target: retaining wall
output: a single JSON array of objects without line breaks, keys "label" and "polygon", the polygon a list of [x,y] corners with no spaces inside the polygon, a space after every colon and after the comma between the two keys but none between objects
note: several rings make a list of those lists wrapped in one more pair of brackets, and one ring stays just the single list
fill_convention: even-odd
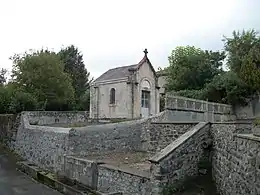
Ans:
[{"label": "retaining wall", "polygon": [[152,194],[161,194],[163,189],[167,186],[173,184],[175,185],[180,184],[190,177],[194,177],[198,175],[200,170],[199,163],[206,160],[209,164],[210,159],[209,156],[209,150],[206,148],[210,146],[210,127],[209,123],[200,122],[199,124],[195,126],[189,131],[184,134],[170,144],[160,152],[150,159],[152,166],[151,170],[152,174],[152,181],[153,189]]},{"label": "retaining wall", "polygon": [[165,109],[170,111],[168,115],[166,120],[169,121],[204,121],[211,122],[226,121],[235,120],[235,116],[233,113],[232,106],[230,105],[217,103],[194,99],[178,96],[172,95],[168,93],[167,95],[166,93],[165,105]]},{"label": "retaining wall", "polygon": [[15,152],[25,159],[35,164],[44,169],[47,169],[52,171],[57,172],[61,171],[63,162],[63,155],[69,152],[68,141],[70,128],[63,128],[39,126],[34,125],[30,125],[26,113],[23,113],[21,117],[21,124],[18,129],[14,149],[15,147]]},{"label": "retaining wall", "polygon": [[81,158],[70,156],[66,156],[65,159],[64,172],[66,177],[77,180],[78,182],[83,184],[94,189],[104,193],[111,193],[122,192],[127,195],[149,195],[150,189],[151,189],[149,177],[145,176],[141,174],[135,173],[128,170],[128,171],[109,165],[105,164],[97,164],[96,162]]},{"label": "retaining wall", "polygon": [[89,117],[89,113],[85,111],[27,111],[26,113],[28,117],[29,123],[33,125],[44,125],[55,124],[59,123],[66,124],[82,122],[86,122],[87,121]]},{"label": "retaining wall", "polygon": [[259,183],[260,179],[260,155],[259,151],[260,147],[260,138],[252,135],[251,130],[251,123],[228,123],[222,124],[212,124],[211,132],[213,139],[213,155],[212,159],[213,173],[213,179],[215,180],[216,186],[220,194],[227,195],[234,194],[239,195],[260,194],[260,187]]}]

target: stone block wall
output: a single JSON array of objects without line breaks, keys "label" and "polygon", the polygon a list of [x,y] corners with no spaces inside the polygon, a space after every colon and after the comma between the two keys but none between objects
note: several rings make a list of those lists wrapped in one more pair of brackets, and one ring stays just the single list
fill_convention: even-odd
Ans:
[{"label": "stone block wall", "polygon": [[68,148],[69,128],[63,128],[39,126],[29,124],[29,120],[24,113],[21,118],[21,124],[18,129],[16,140],[14,148],[16,153],[17,153],[22,157],[32,163],[36,164],[42,168],[50,170],[54,172],[58,172],[62,170],[62,166],[64,158],[63,157],[64,154],[69,153]]},{"label": "stone block wall", "polygon": [[167,121],[207,121],[211,122],[226,121],[234,120],[235,119],[235,115],[233,114],[233,110],[231,105],[215,103],[214,102],[210,102],[194,99],[178,96],[173,95],[169,93],[166,96],[165,105],[165,109],[171,111],[167,117],[168,117]]},{"label": "stone block wall", "polygon": [[123,192],[124,195],[150,195],[151,186],[150,183],[150,178],[146,176],[117,168],[110,165],[105,164],[103,165],[98,165],[98,185],[97,189],[102,192],[107,193],[119,192]]},{"label": "stone block wall", "polygon": [[37,125],[43,125],[56,124],[58,123],[63,124],[67,124],[81,122],[85,122],[88,120],[89,116],[89,112],[83,111],[39,111],[32,111],[28,112],[23,112],[28,116],[29,122],[30,124]]},{"label": "stone block wall", "polygon": [[70,132],[69,137],[69,143],[71,151],[75,154],[82,156],[87,156],[88,154],[95,153],[110,151],[138,151],[142,149],[141,142],[141,134],[142,122],[130,121],[128,122],[116,123],[114,124],[96,125],[79,128],[75,128]]},{"label": "stone block wall", "polygon": [[158,153],[150,160],[152,164],[152,169],[151,167],[152,175],[151,181],[153,184],[153,189],[152,194],[160,194],[164,187],[171,184],[177,184],[186,179],[190,177],[198,176],[200,170],[199,163],[206,161],[210,161],[209,153],[208,148],[210,145],[210,125],[207,123],[201,122],[169,145],[160,152]]},{"label": "stone block wall", "polygon": [[212,124],[211,131],[212,136],[213,140],[213,147],[212,154],[213,178],[216,182],[216,186],[220,194],[227,195],[234,194],[239,195],[260,194],[260,184],[259,186],[260,170],[259,168],[260,164],[260,152],[259,154],[260,146],[260,138],[253,136],[250,131],[251,129],[251,123],[226,123],[224,124]]},{"label": "stone block wall", "polygon": [[182,135],[188,131],[191,127],[195,126],[198,122],[151,122],[149,125],[149,129],[147,130],[149,146],[148,144],[148,151],[153,153],[159,151],[164,148]]},{"label": "stone block wall", "polygon": [[6,144],[11,141],[12,137],[12,129],[15,123],[15,120],[16,116],[12,114],[1,114],[0,117],[0,141]]},{"label": "stone block wall", "polygon": [[87,186],[104,193],[111,193],[122,192],[126,195],[149,195],[151,187],[150,184],[150,180],[148,176],[136,173],[129,171],[123,170],[113,166],[105,164],[97,164],[96,162],[81,158],[70,156],[66,156],[65,161],[64,170],[65,176]]},{"label": "stone block wall", "polygon": [[64,156],[64,165],[62,173],[68,178],[75,180],[91,188],[96,190],[97,189],[98,171],[97,167],[97,163],[90,161],[86,159],[79,158],[71,156]]}]

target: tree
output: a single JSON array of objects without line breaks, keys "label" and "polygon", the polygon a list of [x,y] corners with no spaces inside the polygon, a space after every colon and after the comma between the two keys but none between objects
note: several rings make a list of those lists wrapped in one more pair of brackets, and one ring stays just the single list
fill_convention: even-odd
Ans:
[{"label": "tree", "polygon": [[59,55],[64,64],[64,68],[65,72],[69,74],[72,80],[72,85],[75,90],[75,96],[77,103],[83,98],[85,98],[81,96],[85,96],[86,91],[88,90],[91,79],[89,78],[90,74],[85,67],[85,65],[83,61],[83,56],[74,45],[73,45],[61,50],[59,53]]},{"label": "tree", "polygon": [[0,85],[4,85],[6,82],[6,76],[7,70],[3,68],[1,68],[0,73]]},{"label": "tree", "polygon": [[249,86],[238,77],[237,74],[231,71],[226,71],[228,72],[223,72],[222,74],[215,76],[213,80],[209,83],[205,87],[200,95],[204,100],[208,100],[214,102],[224,103],[234,105],[244,105],[247,103],[248,99],[254,92],[250,86]]},{"label": "tree", "polygon": [[230,69],[230,70],[239,75],[241,70],[241,66],[244,60],[252,48],[259,47],[259,33],[254,30],[249,30],[247,31],[243,30],[242,32],[238,31],[233,31],[232,37],[224,37],[224,44],[225,50],[227,53],[227,64]]},{"label": "tree", "polygon": [[[15,55],[11,58],[13,61],[13,69],[12,73],[13,81],[17,83],[17,87],[22,91],[32,94],[39,102],[41,106],[47,101],[46,110],[57,110],[68,109],[73,106],[74,100],[74,90],[72,86],[72,82],[68,74],[64,72],[64,65],[60,58],[56,53],[46,50],[34,51],[36,52],[25,53],[21,55]],[[18,96],[22,99],[24,97]]]},{"label": "tree", "polygon": [[[247,85],[251,86],[254,90],[259,91],[260,89],[260,44],[256,44],[255,45],[251,47],[251,48],[242,60],[242,62],[240,70],[240,74],[239,74],[241,78]],[[259,42],[260,43],[260,39]]]},{"label": "tree", "polygon": [[166,86],[168,90],[180,91],[181,90],[199,90],[203,88],[205,84],[211,81],[215,75],[217,75],[223,71],[221,69],[225,56],[224,52],[203,51],[199,48],[195,48],[194,46],[187,46],[185,47],[176,47],[172,52],[170,57],[169,55],[169,66],[167,69],[168,74],[167,75],[167,81],[168,85]]}]

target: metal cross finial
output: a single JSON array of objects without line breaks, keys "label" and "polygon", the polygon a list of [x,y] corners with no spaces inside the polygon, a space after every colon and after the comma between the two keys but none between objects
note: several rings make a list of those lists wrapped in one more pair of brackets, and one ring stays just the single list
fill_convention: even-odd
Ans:
[{"label": "metal cross finial", "polygon": [[143,52],[145,53],[145,55],[146,57],[148,52],[146,48]]}]

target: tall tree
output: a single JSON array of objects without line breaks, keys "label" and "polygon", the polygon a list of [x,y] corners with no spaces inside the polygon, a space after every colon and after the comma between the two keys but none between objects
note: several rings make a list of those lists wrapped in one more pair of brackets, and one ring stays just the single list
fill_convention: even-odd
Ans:
[{"label": "tall tree", "polygon": [[16,55],[12,57],[13,61],[13,80],[16,82],[19,89],[34,95],[42,105],[47,102],[47,110],[54,110],[69,109],[63,107],[65,106],[72,105],[74,100],[74,90],[71,83],[71,80],[68,74],[64,72],[64,65],[60,58],[56,53],[45,50],[35,51],[37,52],[25,53],[21,55]]},{"label": "tall tree", "polygon": [[221,67],[225,56],[224,52],[203,51],[199,48],[192,46],[188,46],[184,47],[177,47],[173,50],[169,59],[169,67],[167,68],[168,74],[168,79],[167,77],[168,82],[167,89],[176,91],[183,90],[198,90],[204,88],[205,84],[211,81],[215,75],[217,75],[222,71]]},{"label": "tall tree", "polygon": [[6,82],[6,76],[7,70],[3,68],[1,68],[0,73],[0,85],[4,85]]},{"label": "tall tree", "polygon": [[62,49],[59,53],[60,57],[64,64],[64,68],[65,72],[69,74],[72,80],[72,86],[74,87],[75,91],[75,96],[77,103],[86,94],[88,87],[89,89],[89,84],[91,80],[90,78],[90,74],[87,70],[84,63],[83,58],[83,56],[79,51],[74,45],[72,45]]},{"label": "tall tree", "polygon": [[242,32],[238,31],[233,31],[232,37],[224,37],[224,42],[225,50],[227,53],[227,64],[230,69],[230,70],[239,75],[241,70],[241,68],[244,58],[246,58],[248,54],[252,48],[259,47],[259,33],[254,30],[249,30],[247,31],[243,30]]}]

